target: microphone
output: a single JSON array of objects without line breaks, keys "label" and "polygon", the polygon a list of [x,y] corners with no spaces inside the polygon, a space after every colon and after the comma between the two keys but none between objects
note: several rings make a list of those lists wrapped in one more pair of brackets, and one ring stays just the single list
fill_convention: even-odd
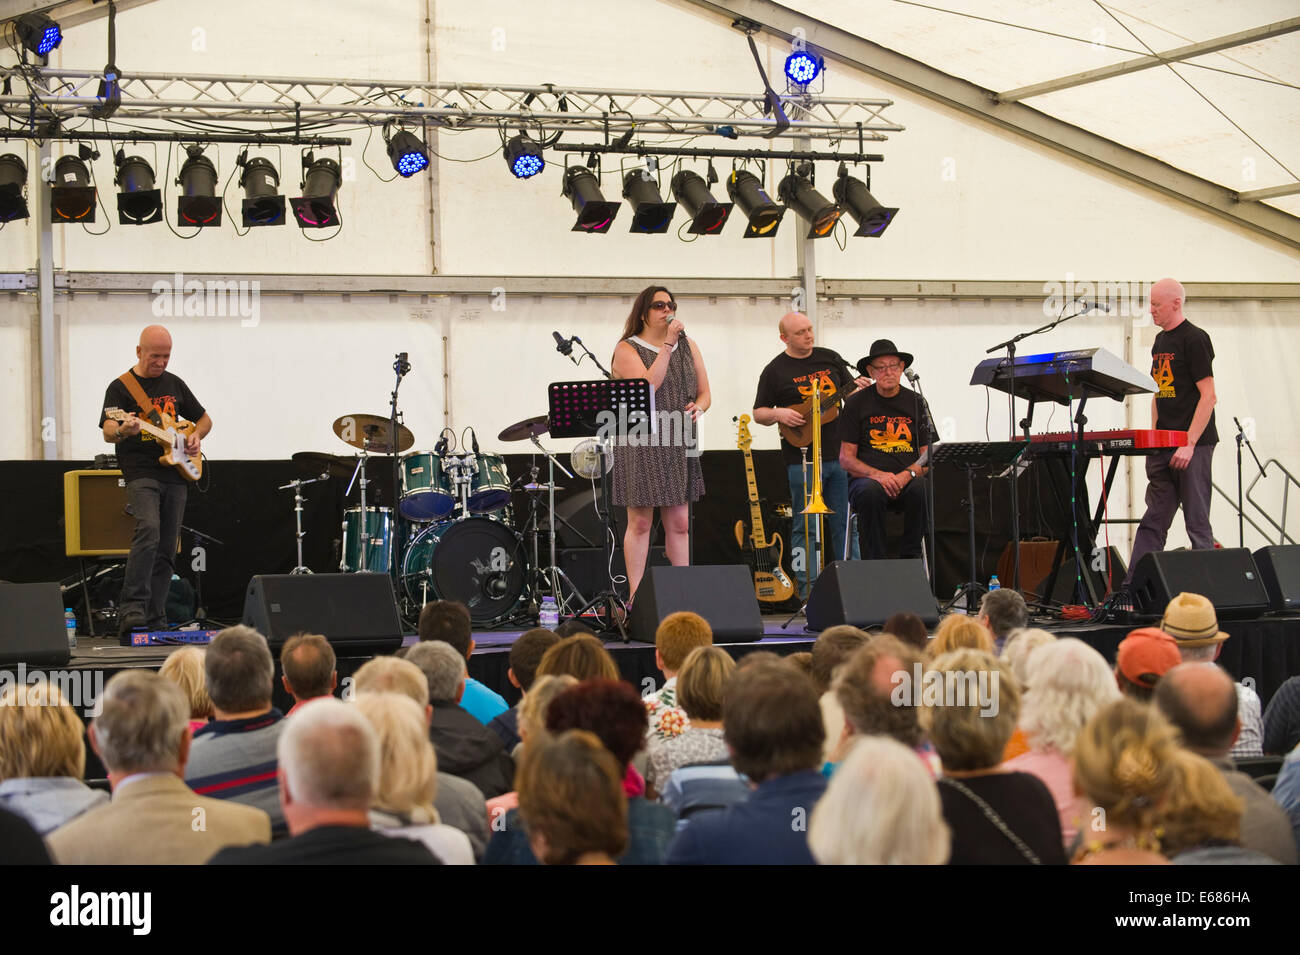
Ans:
[{"label": "microphone", "polygon": [[394,369],[400,376],[404,376],[411,370],[411,366],[408,360],[408,352],[402,352],[397,355],[394,365]]},{"label": "microphone", "polygon": [[566,356],[571,356],[572,352],[572,345],[573,339],[564,339],[558,331],[553,331],[553,336],[557,344],[557,351]]},{"label": "microphone", "polygon": [[435,446],[435,453],[440,457],[446,456],[448,449],[448,442],[445,433],[440,436],[440,437]]},{"label": "microphone", "polygon": [[1096,302],[1089,302],[1084,299],[1083,304],[1085,312],[1091,309],[1094,310],[1101,310],[1109,313],[1109,308],[1108,304]]},{"label": "microphone", "polygon": [[908,381],[914,385],[919,381],[919,376],[915,371],[910,368],[907,368],[904,373]]}]

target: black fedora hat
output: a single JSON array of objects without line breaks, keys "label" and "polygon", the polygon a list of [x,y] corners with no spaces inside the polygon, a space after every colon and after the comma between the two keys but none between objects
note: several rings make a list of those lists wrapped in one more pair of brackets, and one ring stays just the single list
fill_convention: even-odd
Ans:
[{"label": "black fedora hat", "polygon": [[871,377],[867,369],[870,364],[877,358],[885,356],[896,356],[903,362],[904,369],[910,367],[913,362],[913,355],[897,349],[892,341],[887,339],[880,339],[873,342],[870,348],[869,354],[858,361],[856,367],[863,376]]}]

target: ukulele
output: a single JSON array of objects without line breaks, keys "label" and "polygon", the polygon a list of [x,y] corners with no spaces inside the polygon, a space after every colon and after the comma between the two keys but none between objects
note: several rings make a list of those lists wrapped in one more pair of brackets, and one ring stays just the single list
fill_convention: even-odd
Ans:
[{"label": "ukulele", "polygon": [[752,528],[748,538],[744,532],[744,521],[736,521],[735,532],[737,542],[753,572],[757,600],[776,603],[786,601],[796,593],[793,582],[782,567],[783,543],[779,534],[774,534],[769,541],[763,526],[751,449],[752,440],[748,427],[751,416],[744,414],[739,417],[738,446],[744,455],[751,515]]},{"label": "ukulele", "polygon": [[[141,417],[136,416],[141,424],[141,430],[155,438],[165,449],[159,459],[159,464],[173,466],[183,478],[191,482],[198,481],[202,472],[202,456],[192,457],[186,452],[186,440],[198,425],[192,422],[179,422],[163,412],[156,411],[162,426],[158,427]],[[117,408],[109,408],[104,411],[107,417],[120,422],[128,421],[133,416]]]}]

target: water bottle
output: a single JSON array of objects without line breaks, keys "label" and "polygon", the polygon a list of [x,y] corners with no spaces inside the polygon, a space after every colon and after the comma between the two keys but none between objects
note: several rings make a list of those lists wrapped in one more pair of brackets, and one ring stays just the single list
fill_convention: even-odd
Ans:
[{"label": "water bottle", "polygon": [[1000,589],[1000,583],[997,575],[995,574],[989,579],[988,590],[990,592]]},{"label": "water bottle", "polygon": [[539,621],[539,627],[553,631],[559,624],[559,610],[553,597],[548,595],[543,598],[540,610]]},{"label": "water bottle", "polygon": [[75,650],[77,647],[77,619],[74,611],[70,608],[65,608],[65,625],[67,633],[68,645],[70,650]]}]

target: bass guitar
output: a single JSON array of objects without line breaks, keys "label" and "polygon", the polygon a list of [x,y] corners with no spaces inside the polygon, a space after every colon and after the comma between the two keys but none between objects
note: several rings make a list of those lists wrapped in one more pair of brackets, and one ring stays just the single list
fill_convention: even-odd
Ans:
[{"label": "bass guitar", "polygon": [[[159,464],[173,466],[184,479],[193,482],[198,481],[202,473],[202,456],[191,457],[186,450],[186,440],[194,431],[197,426],[194,422],[179,422],[161,411],[156,411],[162,427],[156,426],[143,418],[136,416],[140,422],[142,431],[152,436],[165,449],[159,458]],[[117,408],[109,408],[105,410],[106,416],[119,422],[125,422],[133,416]]]},{"label": "bass guitar", "polygon": [[752,569],[757,599],[765,602],[780,603],[795,595],[794,583],[782,567],[783,543],[779,534],[773,534],[769,540],[764,531],[751,449],[752,439],[748,426],[751,419],[748,414],[739,416],[738,445],[744,456],[752,523],[750,533],[745,535],[744,520],[736,522],[735,531],[737,542]]}]

